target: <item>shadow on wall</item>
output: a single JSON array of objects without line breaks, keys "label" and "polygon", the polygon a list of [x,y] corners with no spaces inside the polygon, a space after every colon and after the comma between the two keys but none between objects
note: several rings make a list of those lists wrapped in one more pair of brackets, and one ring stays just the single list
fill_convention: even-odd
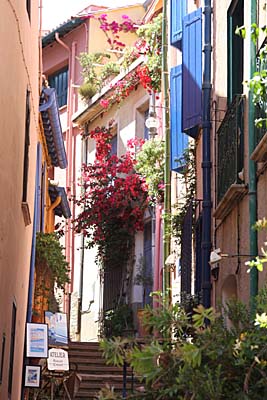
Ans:
[{"label": "shadow on wall", "polygon": [[[236,276],[234,275],[229,275],[224,281],[224,282],[222,286],[222,304],[223,308],[227,307],[227,303],[231,300],[236,300],[237,298],[237,287]],[[225,322],[227,328],[231,328],[232,324],[232,323],[226,315],[224,315]]]}]

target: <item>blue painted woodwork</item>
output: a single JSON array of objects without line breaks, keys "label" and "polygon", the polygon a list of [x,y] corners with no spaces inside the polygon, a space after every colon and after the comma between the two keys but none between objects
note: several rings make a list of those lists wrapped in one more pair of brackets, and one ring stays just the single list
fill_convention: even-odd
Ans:
[{"label": "blue painted woodwork", "polygon": [[171,69],[170,76],[170,119],[171,155],[170,161],[171,163],[170,167],[172,171],[180,172],[184,166],[182,160],[183,152],[188,146],[188,136],[182,132],[182,125],[181,121],[182,117],[182,67],[183,66],[179,65]]},{"label": "blue painted woodwork", "polygon": [[170,21],[171,19],[170,34],[170,41],[173,46],[179,49],[181,49],[182,45],[183,19],[187,12],[187,0],[171,0],[171,6],[170,10],[171,16]]},{"label": "blue painted woodwork", "polygon": [[56,90],[57,96],[58,106],[61,107],[67,104],[68,86],[68,66],[67,66],[62,69],[58,71],[54,74],[49,76],[48,78],[50,87],[55,88]]},{"label": "blue painted woodwork", "polygon": [[202,108],[202,9],[200,8],[195,11],[185,16],[183,20],[183,29],[182,44],[183,48],[182,57],[182,85],[183,89],[182,102],[182,110],[183,114],[182,121],[182,131],[196,139],[198,132],[198,128],[201,122]]},{"label": "blue painted woodwork", "polygon": [[31,323],[32,313],[33,296],[34,288],[34,277],[35,263],[36,241],[36,233],[39,229],[38,228],[38,220],[40,217],[40,207],[39,196],[40,174],[40,167],[42,158],[41,151],[41,146],[39,142],[37,145],[36,174],[35,179],[35,186],[34,209],[33,227],[32,234],[32,243],[31,252],[30,269],[29,280],[28,297],[27,314],[26,321]]}]

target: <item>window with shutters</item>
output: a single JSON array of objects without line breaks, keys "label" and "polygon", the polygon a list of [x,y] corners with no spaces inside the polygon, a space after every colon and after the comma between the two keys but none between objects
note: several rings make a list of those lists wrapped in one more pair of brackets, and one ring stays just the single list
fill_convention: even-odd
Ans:
[{"label": "window with shutters", "polygon": [[233,0],[228,10],[228,77],[228,102],[229,104],[233,101],[235,96],[243,93],[243,67],[244,63],[243,52],[244,41],[243,38],[235,33],[236,28],[244,25],[244,0]]},{"label": "window with shutters", "polygon": [[67,66],[62,69],[58,71],[55,74],[48,76],[49,86],[56,89],[58,104],[59,108],[60,107],[67,105],[68,87],[68,66]]},{"label": "window with shutters", "polygon": [[188,136],[182,132],[182,125],[181,121],[182,117],[182,67],[183,66],[179,65],[171,69],[170,78],[170,107],[171,111],[170,115],[171,143],[171,170],[178,172],[181,171],[183,167],[182,158],[184,151],[188,146]]},{"label": "window with shutters", "polygon": [[187,11],[187,0],[181,0],[179,1],[175,0],[171,0],[171,5],[170,9],[171,15],[171,28],[170,37],[171,45],[172,45],[177,48],[181,49],[182,43],[182,25],[183,17],[186,15]]},{"label": "window with shutters", "polygon": [[201,124],[202,110],[202,9],[200,8],[195,11],[186,15],[183,19],[182,54],[182,131],[195,138],[197,137],[199,125]]}]

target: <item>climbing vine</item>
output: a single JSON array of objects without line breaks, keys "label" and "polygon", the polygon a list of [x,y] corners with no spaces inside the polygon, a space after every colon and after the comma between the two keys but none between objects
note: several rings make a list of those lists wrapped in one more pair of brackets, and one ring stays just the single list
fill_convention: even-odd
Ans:
[{"label": "climbing vine", "polygon": [[177,243],[181,245],[181,241],[183,232],[183,227],[184,219],[190,205],[192,205],[193,210],[192,215],[192,221],[194,221],[195,202],[196,186],[196,180],[195,147],[192,143],[184,152],[183,155],[179,161],[181,165],[181,172],[180,176],[182,184],[184,188],[184,196],[178,203],[174,205],[174,211],[171,217],[172,235],[177,239]]}]

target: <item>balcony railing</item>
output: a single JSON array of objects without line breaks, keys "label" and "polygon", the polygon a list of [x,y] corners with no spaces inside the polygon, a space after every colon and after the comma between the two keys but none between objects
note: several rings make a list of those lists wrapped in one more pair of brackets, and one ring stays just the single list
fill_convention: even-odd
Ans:
[{"label": "balcony railing", "polygon": [[217,175],[217,201],[220,202],[225,194],[232,184],[241,183],[238,173],[242,171],[244,159],[244,134],[243,130],[244,120],[244,97],[241,95],[236,95],[233,101],[229,106],[225,116],[217,132],[218,138],[218,143],[217,158],[218,162]]}]

